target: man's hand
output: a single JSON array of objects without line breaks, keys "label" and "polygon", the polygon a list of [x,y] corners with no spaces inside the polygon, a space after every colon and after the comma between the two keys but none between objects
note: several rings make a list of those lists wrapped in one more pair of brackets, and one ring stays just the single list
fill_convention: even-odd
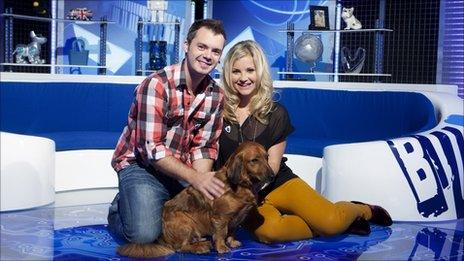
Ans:
[{"label": "man's hand", "polygon": [[216,198],[220,197],[225,191],[224,190],[224,184],[222,181],[215,177],[215,172],[207,172],[205,173],[197,173],[196,175],[192,176],[190,182],[189,182],[194,188],[198,190],[205,195],[208,199],[213,200]]},{"label": "man's hand", "polygon": [[221,196],[224,192],[224,184],[222,181],[215,177],[215,172],[210,172],[213,162],[211,159],[200,159],[193,162],[192,167],[190,167],[173,156],[169,156],[154,162],[154,167],[162,172],[162,173],[180,180],[184,180],[205,195],[208,199],[213,200],[216,198]]}]

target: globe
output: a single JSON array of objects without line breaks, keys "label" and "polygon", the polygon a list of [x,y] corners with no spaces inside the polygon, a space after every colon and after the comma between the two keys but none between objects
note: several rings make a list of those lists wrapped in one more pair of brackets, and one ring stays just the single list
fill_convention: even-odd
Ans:
[{"label": "globe", "polygon": [[323,45],[319,37],[308,33],[304,33],[295,41],[294,50],[295,56],[300,60],[306,63],[314,63],[321,57],[323,50]]}]

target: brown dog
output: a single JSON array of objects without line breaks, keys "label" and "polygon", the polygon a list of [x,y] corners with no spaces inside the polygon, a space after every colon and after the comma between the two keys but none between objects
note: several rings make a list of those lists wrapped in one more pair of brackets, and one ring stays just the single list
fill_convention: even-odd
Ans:
[{"label": "brown dog", "polygon": [[236,227],[241,223],[248,213],[257,203],[257,192],[270,182],[274,174],[267,161],[267,153],[263,146],[254,142],[243,142],[222,168],[216,173],[217,177],[226,184],[225,188],[226,192],[220,197],[214,200],[209,200],[200,192],[190,186],[185,189],[173,198],[165,203],[163,214],[163,221],[162,234],[156,242],[149,244],[127,244],[117,249],[119,255],[134,257],[156,257],[171,254],[175,252],[208,253],[212,247],[211,242],[202,237],[212,236],[217,252],[222,253],[230,252],[230,248],[240,247],[241,243],[234,238],[233,233]]}]

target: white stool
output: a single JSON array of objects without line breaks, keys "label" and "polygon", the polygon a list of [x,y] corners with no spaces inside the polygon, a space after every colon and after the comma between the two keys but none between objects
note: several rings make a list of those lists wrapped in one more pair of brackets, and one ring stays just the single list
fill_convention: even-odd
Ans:
[{"label": "white stool", "polygon": [[1,170],[0,175],[1,193],[1,197],[0,211],[18,210],[36,207],[46,205],[54,202],[55,188],[54,189],[55,163],[55,145],[54,141],[46,138],[8,133],[4,132],[0,132],[1,154]]}]

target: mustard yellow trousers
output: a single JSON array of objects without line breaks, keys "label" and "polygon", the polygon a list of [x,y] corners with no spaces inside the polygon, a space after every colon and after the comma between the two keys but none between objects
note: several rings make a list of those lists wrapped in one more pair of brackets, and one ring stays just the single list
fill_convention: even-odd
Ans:
[{"label": "mustard yellow trousers", "polygon": [[[267,195],[262,203],[258,208],[247,227],[253,231],[258,240],[267,243],[299,240],[311,238],[318,235],[327,236],[337,235],[344,232],[352,223],[358,217],[362,217],[369,221],[372,215],[369,206],[365,205],[356,204],[349,202],[340,202],[334,203],[330,202],[299,178],[294,178],[280,186]],[[259,222],[255,221],[260,218]]]}]

